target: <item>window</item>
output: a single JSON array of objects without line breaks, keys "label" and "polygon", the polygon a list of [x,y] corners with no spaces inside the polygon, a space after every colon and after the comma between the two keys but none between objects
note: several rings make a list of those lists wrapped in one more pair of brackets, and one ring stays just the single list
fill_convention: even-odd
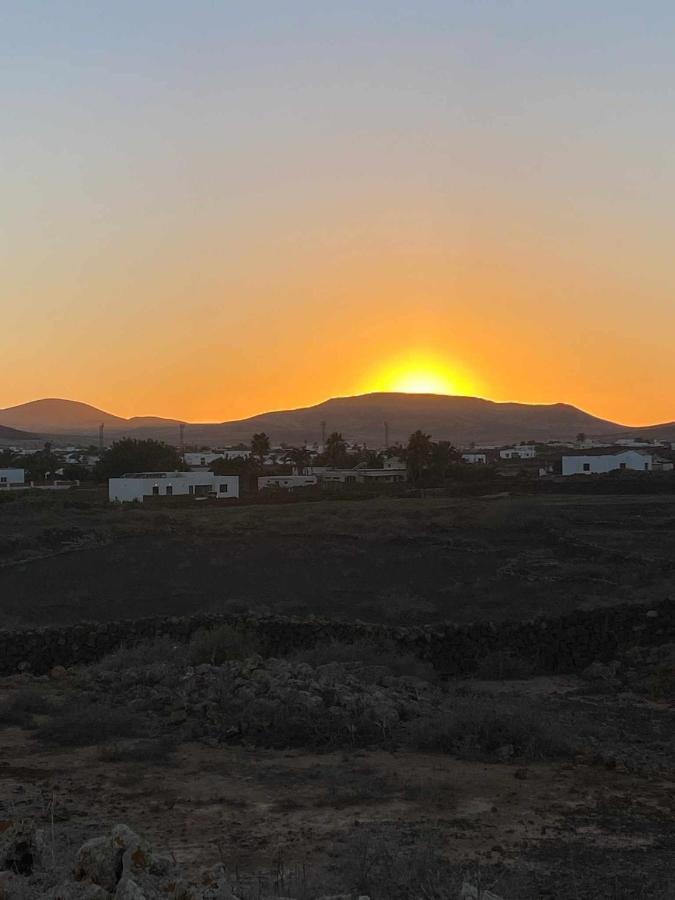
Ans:
[{"label": "window", "polygon": [[159,495],[159,486],[157,485],[153,485],[152,492],[153,495]]},{"label": "window", "polygon": [[205,457],[202,456],[200,459],[200,463],[202,466],[206,465],[206,461]]},{"label": "window", "polygon": [[584,463],[583,466],[583,471],[588,472],[590,472],[591,468],[591,467],[590,463]]},{"label": "window", "polygon": [[166,490],[166,495],[168,496],[172,496],[173,494],[173,489],[172,485],[167,485]]},{"label": "window", "polygon": [[644,469],[645,471],[649,471],[649,463],[645,463],[644,465]]},{"label": "window", "polygon": [[6,476],[2,476],[1,478],[0,476],[0,483],[7,483],[7,479],[8,480]]},{"label": "window", "polygon": [[626,468],[627,467],[625,462],[621,462],[619,466],[619,467],[621,470],[625,470]]},{"label": "window", "polygon": [[227,493],[228,489],[228,487],[227,483],[222,483],[220,484],[219,485],[219,493]]},{"label": "window", "polygon": [[188,489],[188,493],[191,495],[194,495],[194,485],[189,485]]}]

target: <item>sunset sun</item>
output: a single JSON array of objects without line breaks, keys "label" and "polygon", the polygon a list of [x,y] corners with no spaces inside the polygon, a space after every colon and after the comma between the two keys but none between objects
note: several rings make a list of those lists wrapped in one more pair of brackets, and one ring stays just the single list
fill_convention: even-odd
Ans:
[{"label": "sunset sun", "polygon": [[450,361],[424,354],[396,360],[381,367],[368,385],[368,390],[408,393],[427,393],[453,395],[463,395],[472,393],[474,389],[470,378]]}]

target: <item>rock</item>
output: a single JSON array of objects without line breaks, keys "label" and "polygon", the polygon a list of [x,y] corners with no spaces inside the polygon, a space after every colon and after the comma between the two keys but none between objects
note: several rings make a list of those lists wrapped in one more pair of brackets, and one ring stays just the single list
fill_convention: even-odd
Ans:
[{"label": "rock", "polygon": [[[75,880],[88,882],[102,887],[110,893],[114,892],[123,874],[134,871],[135,859],[134,854],[140,847],[141,841],[138,835],[125,825],[115,825],[111,831],[110,835],[91,839],[81,846],[77,854],[74,872]],[[139,860],[145,861],[145,854],[141,850]],[[127,864],[127,872],[125,872],[125,860]]]},{"label": "rock", "polygon": [[122,865],[123,849],[114,846],[110,836],[91,838],[78,849],[74,870],[74,876],[76,880],[81,882],[85,881],[103,888],[110,893],[114,892],[122,872]]},{"label": "rock", "polygon": [[61,680],[66,679],[68,675],[67,671],[65,667],[61,665],[56,665],[50,670],[49,675],[50,680]]}]

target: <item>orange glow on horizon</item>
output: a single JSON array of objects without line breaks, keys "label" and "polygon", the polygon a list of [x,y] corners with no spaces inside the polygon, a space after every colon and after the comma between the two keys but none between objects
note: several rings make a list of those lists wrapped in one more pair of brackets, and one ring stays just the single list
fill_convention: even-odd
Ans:
[{"label": "orange glow on horizon", "polygon": [[406,355],[385,365],[364,385],[364,391],[381,392],[396,392],[416,394],[471,395],[477,393],[474,381],[454,363],[439,356],[426,352]]}]

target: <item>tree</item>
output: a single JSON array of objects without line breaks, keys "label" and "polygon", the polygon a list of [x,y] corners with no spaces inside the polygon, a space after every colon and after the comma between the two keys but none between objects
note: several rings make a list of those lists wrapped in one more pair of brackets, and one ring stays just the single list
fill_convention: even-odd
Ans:
[{"label": "tree", "polygon": [[155,440],[141,440],[129,438],[124,438],[113,443],[111,447],[104,452],[96,466],[95,471],[98,480],[105,480],[112,477],[118,477],[127,473],[170,471],[181,471],[186,469],[176,448]]},{"label": "tree", "polygon": [[27,481],[40,481],[55,473],[56,469],[60,467],[59,459],[52,451],[50,442],[44,443],[44,448],[32,454],[25,454],[22,458],[22,462],[21,467],[25,469]]},{"label": "tree", "polygon": [[347,445],[341,433],[337,432],[333,432],[327,437],[324,452],[324,457],[327,465],[332,466],[344,466],[348,461]]},{"label": "tree", "polygon": [[419,482],[423,474],[429,467],[431,463],[433,455],[433,446],[430,435],[423,433],[420,429],[410,435],[405,454],[409,480],[414,483]]},{"label": "tree", "polygon": [[310,463],[311,458],[309,452],[305,446],[300,448],[292,448],[289,453],[289,456],[299,475],[305,474],[305,470]]},{"label": "tree", "polygon": [[271,445],[269,437],[265,432],[253,434],[251,442],[251,451],[253,456],[258,460],[260,467],[264,466],[265,457],[269,454]]},{"label": "tree", "polygon": [[578,432],[576,439],[577,443],[582,444],[586,442],[587,437],[585,433],[584,432],[580,432],[579,434]]},{"label": "tree", "polygon": [[461,455],[451,443],[446,441],[439,441],[441,442],[431,444],[431,456],[428,467],[430,477],[434,483],[441,484],[447,478],[451,471],[453,466],[461,462]]},{"label": "tree", "polygon": [[92,477],[92,471],[83,465],[78,463],[72,463],[64,466],[60,477],[67,481],[89,481]]}]

